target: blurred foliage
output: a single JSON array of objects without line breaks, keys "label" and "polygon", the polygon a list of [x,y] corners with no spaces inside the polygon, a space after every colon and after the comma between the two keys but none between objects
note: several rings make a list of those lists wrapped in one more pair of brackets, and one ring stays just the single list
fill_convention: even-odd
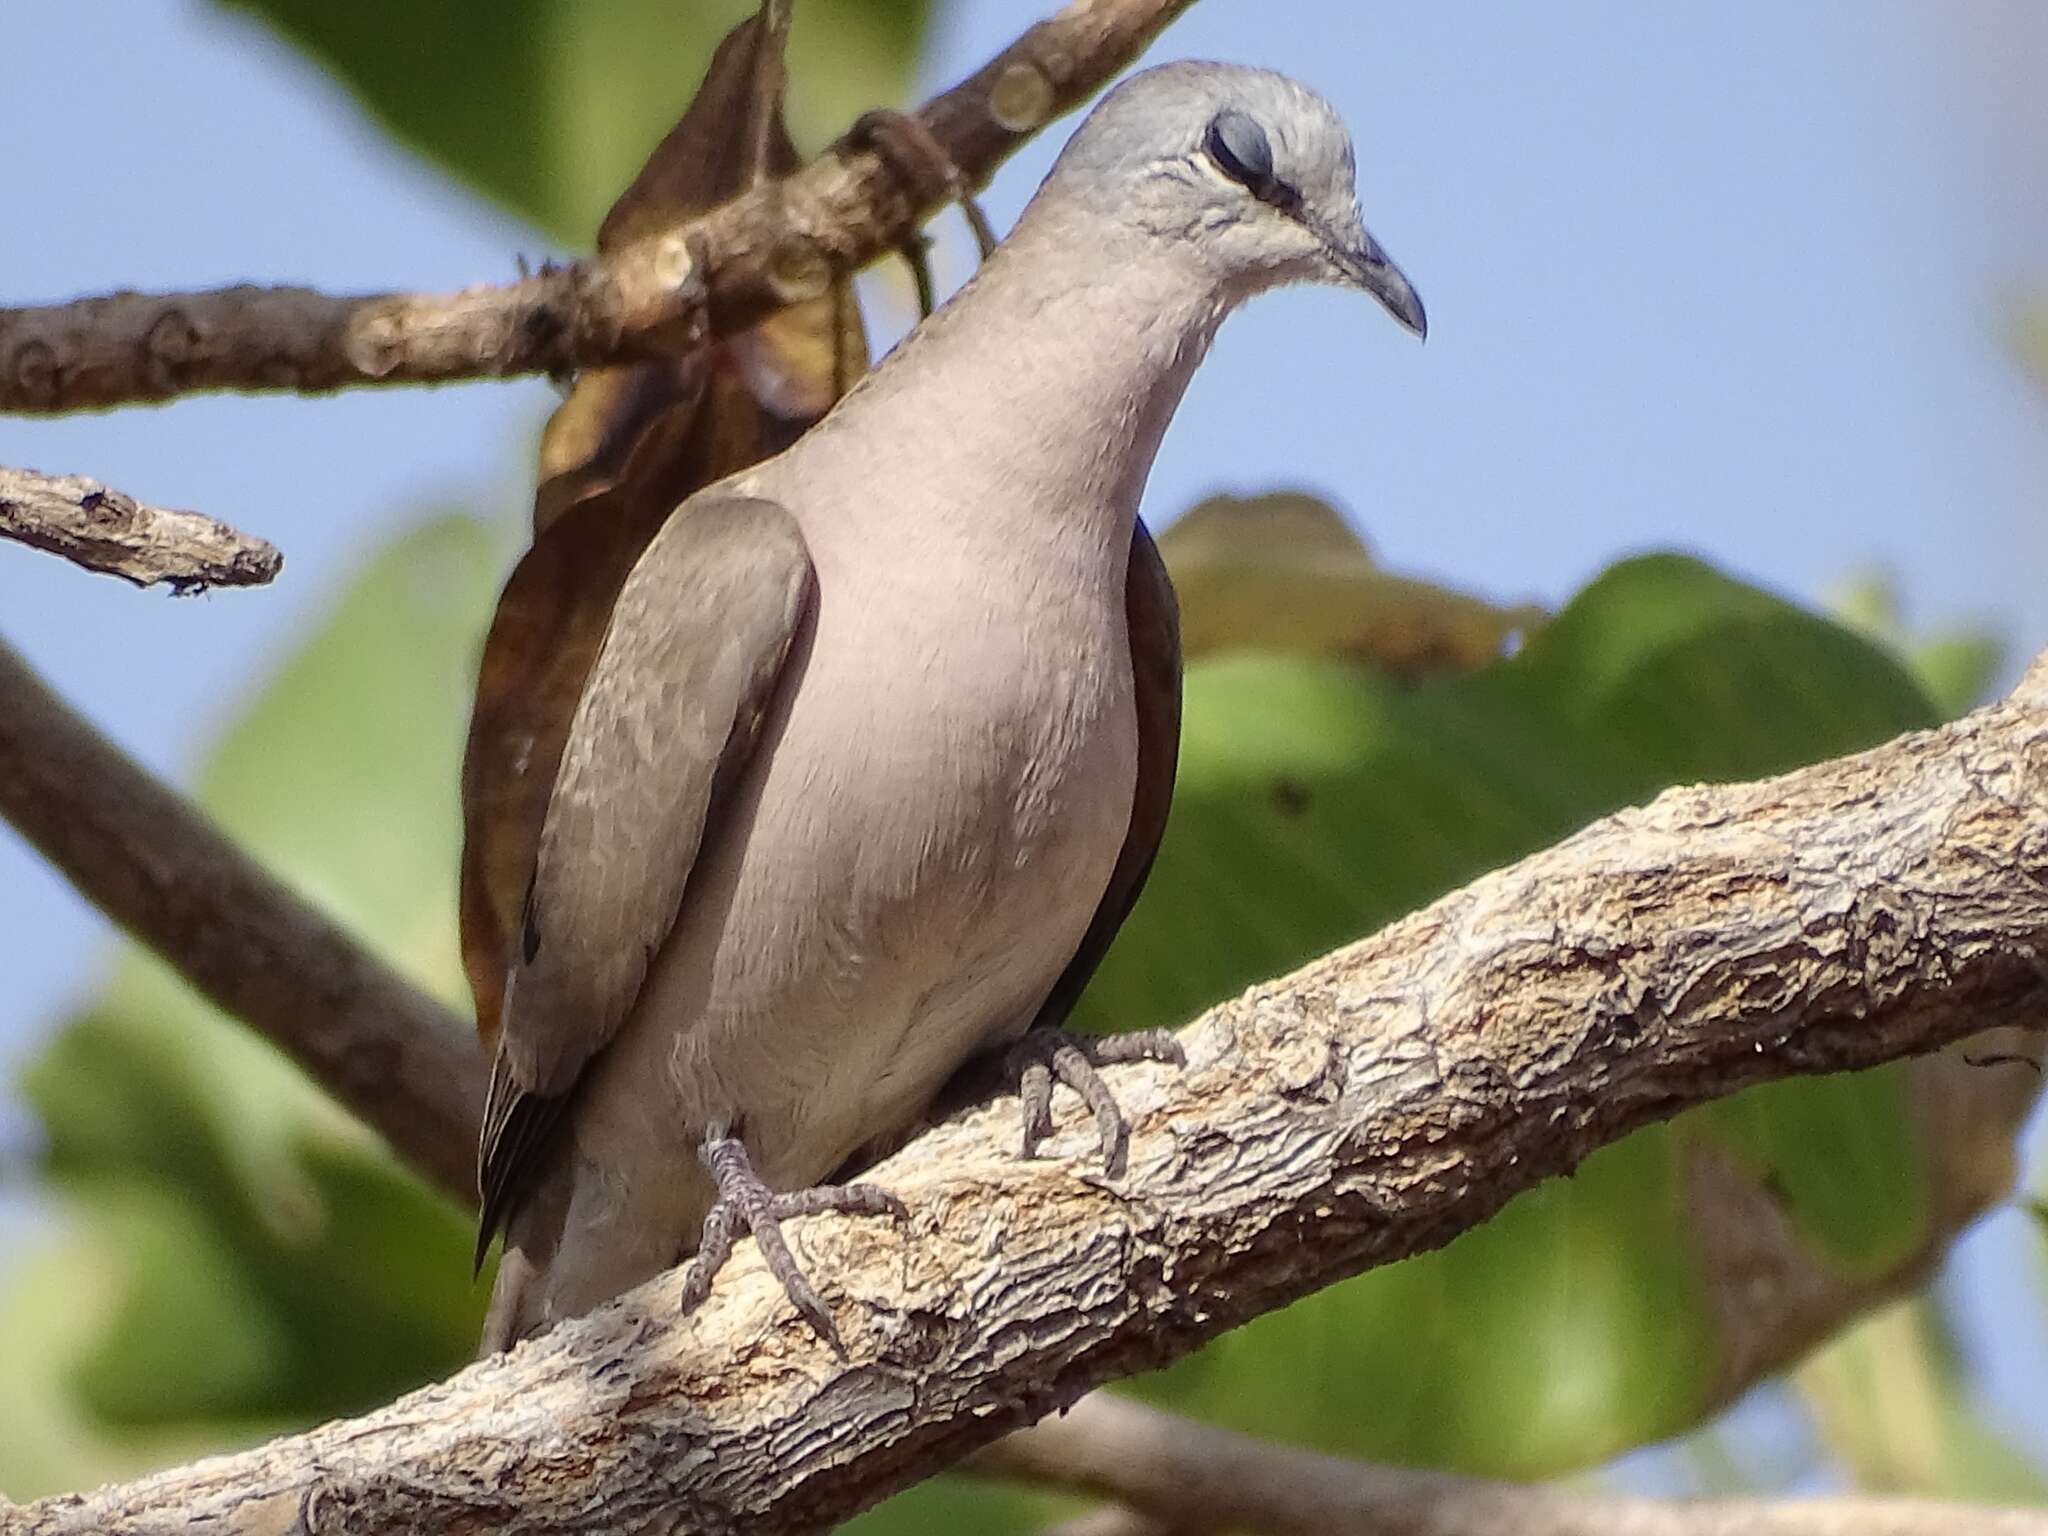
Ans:
[{"label": "blurred foliage", "polygon": [[[1178,1022],[1207,1002],[1376,926],[1468,877],[1675,779],[1755,774],[1876,740],[1933,715],[1900,668],[1855,635],[1681,559],[1653,558],[1617,566],[1509,659],[1412,685],[1354,659],[1230,650],[1191,669],[1181,795],[1154,884],[1084,1007],[1098,1023]],[[0,1336],[37,1340],[32,1369],[10,1387],[32,1432],[0,1439],[0,1485],[17,1494],[95,1481],[165,1447],[233,1439],[375,1402],[466,1357],[484,1292],[467,1279],[465,1220],[415,1184],[267,1048],[193,999],[150,961],[128,955],[107,991],[54,1042],[28,1080],[74,1225],[7,1283]],[[1712,1143],[1773,1185],[1815,1256],[1852,1276],[1884,1271],[1926,1238],[1924,1175],[1894,1072],[1780,1085],[1645,1132],[1530,1195],[1444,1252],[1360,1278],[1241,1331],[1142,1390],[1212,1419],[1330,1448],[1503,1473],[1572,1468],[1694,1422],[1713,1404],[1722,1366],[1715,1304],[1700,1266],[1681,1172],[1696,1146]],[[455,773],[470,670],[502,552],[472,523],[429,524],[377,558],[228,738],[200,778],[199,796],[234,834],[410,974],[454,999]],[[923,1519],[956,1493],[939,1484],[870,1519]],[[1043,1501],[1021,1499],[1019,1522],[1042,1518]]]},{"label": "blurred foliage", "polygon": [[[718,38],[757,7],[749,0],[536,0],[345,0],[215,0],[254,17],[328,69],[395,138],[567,246],[587,247],[605,210],[688,101]],[[833,0],[832,5],[802,5],[790,42],[795,128],[799,140],[817,146],[871,106],[898,105],[915,66],[930,0]]]},{"label": "blurred foliage", "polygon": [[[1672,782],[1755,776],[1866,745],[1974,702],[1997,667],[1997,649],[1974,639],[1913,643],[1886,591],[1865,587],[1844,604],[1873,641],[1676,557],[1631,560],[1603,575],[1550,622],[1384,573],[1326,510],[1292,497],[1261,526],[1204,515],[1166,542],[1183,580],[1194,649],[1176,816],[1148,893],[1083,1006],[1101,1027],[1173,1023]],[[380,1401],[467,1358],[486,1290],[467,1278],[468,1225],[273,1053],[132,950],[28,1074],[61,1207],[52,1233],[0,1274],[0,1487],[18,1497],[100,1479]],[[1852,1285],[1887,1275],[1930,1239],[1928,1162],[1901,1069],[1775,1085],[1645,1131],[1530,1194],[1444,1251],[1351,1280],[1241,1330],[1135,1390],[1219,1422],[1338,1451],[1507,1475],[1577,1468],[1697,1422],[1728,1393],[1730,1305],[1702,1262],[1706,1220],[1687,1169],[1711,1155],[1769,1191],[1812,1264]],[[456,1002],[457,768],[475,656],[507,552],[475,524],[451,518],[421,527],[370,562],[308,645],[263,692],[199,776],[198,796],[232,835],[415,979]],[[215,0],[250,14],[324,65],[401,141],[563,242],[580,244],[693,90],[713,41],[752,6],[648,0],[455,0],[426,8],[382,0]],[[1858,1468],[1901,1467],[1949,1492],[2038,1492],[1962,1402],[1937,1335],[1913,1317],[1860,1331],[1808,1387]],[[926,0],[845,0],[801,9],[792,62],[800,137],[815,141],[866,106],[899,100],[926,20]],[[860,1529],[1028,1529],[1065,1506],[939,1479],[863,1519]]]},{"label": "blurred foliage", "polygon": [[[1467,675],[1407,688],[1362,665],[1240,653],[1193,668],[1177,813],[1149,891],[1083,1006],[1086,1019],[1130,1028],[1173,1022],[1255,979],[1277,974],[1669,783],[1759,776],[1932,722],[1933,710],[1893,662],[1846,631],[1680,558],[1631,560],[1594,582],[1514,657]],[[1873,1275],[1902,1260],[1925,1236],[1923,1173],[1896,1070],[1778,1085],[1648,1130],[1590,1159],[1572,1180],[1545,1185],[1443,1252],[1359,1278],[1254,1323],[1154,1382],[1152,1393],[1224,1422],[1336,1451],[1519,1475],[1562,1470],[1685,1427],[1707,1409],[1719,1375],[1719,1332],[1683,1176],[1696,1142],[1719,1146],[1771,1185],[1814,1250],[1849,1274]]]},{"label": "blurred foliage", "polygon": [[1898,1303],[1861,1321],[1797,1371],[1795,1380],[1813,1412],[1822,1437],[1860,1488],[2010,1504],[2048,1504],[2048,1475],[1989,1424],[1970,1398],[1956,1346],[1931,1299],[1920,1297]]},{"label": "blurred foliage", "polygon": [[2011,334],[2014,349],[2022,363],[2041,383],[2048,384],[2048,298],[2037,293],[2019,304],[2015,313]]},{"label": "blurred foliage", "polygon": [[[485,1292],[467,1276],[468,1219],[393,1165],[379,1143],[268,1046],[197,998],[159,963],[131,947],[102,993],[35,1062],[24,1083],[47,1140],[45,1172],[78,1222],[54,1247],[0,1273],[0,1337],[8,1340],[9,1370],[0,1374],[0,1486],[16,1494],[97,1483],[155,1448],[230,1441],[374,1404],[464,1361],[472,1350]],[[476,523],[454,517],[419,528],[381,553],[235,725],[196,779],[196,796],[227,832],[412,978],[456,1004],[462,992],[455,956],[456,774],[477,639],[506,549]]]},{"label": "blurred foliage", "polygon": [[1908,627],[1896,585],[1886,574],[1866,572],[1846,580],[1829,594],[1827,606],[1833,614],[1898,657],[1945,716],[1956,716],[1988,700],[1994,683],[2006,660],[2006,647],[1995,635],[1979,630],[1944,630],[1925,635]]}]

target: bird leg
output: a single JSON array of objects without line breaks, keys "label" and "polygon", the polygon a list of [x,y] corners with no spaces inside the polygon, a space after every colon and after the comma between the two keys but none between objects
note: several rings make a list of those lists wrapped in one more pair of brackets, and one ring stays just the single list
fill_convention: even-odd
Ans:
[{"label": "bird leg", "polygon": [[[958,203],[974,235],[981,259],[986,260],[998,242],[964,175],[927,125],[917,116],[887,109],[874,109],[862,115],[847,132],[846,141],[852,147],[871,149],[920,204]],[[898,250],[912,271],[922,316],[929,316],[935,307],[935,292],[928,260],[929,238],[920,231],[912,234]]]},{"label": "bird leg", "polygon": [[722,1124],[712,1126],[698,1155],[714,1181],[718,1194],[704,1220],[698,1247],[683,1281],[679,1311],[687,1314],[703,1302],[742,1230],[753,1234],[768,1268],[804,1319],[843,1359],[846,1353],[830,1314],[793,1255],[781,1229],[782,1221],[828,1211],[862,1215],[886,1215],[900,1222],[908,1217],[902,1201],[876,1186],[862,1183],[822,1186],[791,1192],[773,1191],[756,1175],[742,1141]]},{"label": "bird leg", "polygon": [[1118,1103],[1097,1068],[1114,1063],[1147,1060],[1185,1066],[1185,1052],[1171,1030],[1157,1029],[1106,1035],[1080,1034],[1053,1027],[1033,1027],[1010,1049],[1010,1070],[1016,1074],[1022,1106],[1022,1157],[1030,1159],[1053,1130],[1051,1104],[1055,1078],[1078,1094],[1093,1113],[1107,1173],[1114,1176],[1123,1172],[1130,1130]]}]

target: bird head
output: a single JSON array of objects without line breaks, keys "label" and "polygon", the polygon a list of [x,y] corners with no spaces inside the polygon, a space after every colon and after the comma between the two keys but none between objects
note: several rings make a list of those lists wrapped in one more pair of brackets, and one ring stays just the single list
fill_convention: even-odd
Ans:
[{"label": "bird head", "polygon": [[1286,76],[1257,68],[1184,61],[1136,73],[1107,95],[1073,136],[1048,181],[1091,205],[1097,213],[1166,240],[1177,253],[1205,264],[1222,290],[1235,298],[1293,282],[1327,282],[1363,289],[1417,337],[1427,334],[1424,308],[1412,285],[1366,229],[1357,201],[1353,143],[1330,103]]}]

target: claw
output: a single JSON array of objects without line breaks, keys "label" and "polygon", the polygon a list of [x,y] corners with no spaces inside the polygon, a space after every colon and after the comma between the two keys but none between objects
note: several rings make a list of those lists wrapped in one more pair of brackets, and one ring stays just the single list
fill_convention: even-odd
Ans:
[{"label": "claw", "polygon": [[1027,1160],[1035,1156],[1038,1145],[1053,1132],[1051,1110],[1052,1076],[1049,1062],[1041,1056],[1034,1055],[1021,1061],[1019,1068],[1019,1089],[1022,1111],[1022,1140],[1019,1156]]},{"label": "claw", "polygon": [[[872,149],[920,205],[957,203],[975,238],[980,258],[985,261],[996,248],[997,239],[965,176],[921,117],[882,108],[866,113],[853,124],[845,139],[851,145]],[[934,292],[926,253],[929,242],[922,234],[914,234],[898,249],[913,271],[921,314],[928,316],[934,307]]]},{"label": "claw", "polygon": [[1172,1032],[1164,1030],[1139,1031],[1107,1036],[1085,1035],[1052,1028],[1033,1028],[1011,1048],[1012,1070],[1017,1073],[1022,1110],[1022,1157],[1031,1159],[1052,1131],[1051,1098],[1055,1078],[1078,1094],[1093,1114],[1107,1174],[1121,1175],[1126,1161],[1129,1126],[1114,1096],[1098,1070],[1099,1066],[1147,1059],[1184,1067],[1185,1053]]},{"label": "claw", "polygon": [[829,1211],[858,1215],[883,1215],[898,1221],[907,1220],[908,1210],[898,1198],[876,1186],[860,1183],[784,1192],[771,1191],[754,1171],[742,1141],[715,1126],[699,1152],[719,1192],[704,1221],[698,1247],[683,1280],[679,1310],[687,1314],[707,1299],[715,1276],[728,1259],[740,1230],[752,1232],[769,1270],[806,1323],[844,1360],[847,1353],[827,1308],[792,1253],[780,1226],[784,1221]]},{"label": "claw", "polygon": [[929,236],[920,231],[912,234],[898,249],[898,253],[910,268],[917,298],[920,318],[929,318],[936,306],[936,290],[929,257],[932,242]]}]

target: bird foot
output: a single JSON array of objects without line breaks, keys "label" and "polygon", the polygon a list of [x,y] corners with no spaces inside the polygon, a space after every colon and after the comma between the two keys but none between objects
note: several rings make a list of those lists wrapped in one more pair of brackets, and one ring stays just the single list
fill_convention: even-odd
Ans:
[{"label": "bird foot", "polygon": [[1059,1028],[1032,1028],[1012,1047],[1009,1064],[1017,1079],[1023,1114],[1021,1155],[1027,1159],[1035,1157],[1039,1146],[1052,1132],[1051,1100],[1055,1078],[1078,1094],[1093,1113],[1107,1173],[1114,1177],[1124,1171],[1129,1129],[1119,1105],[1097,1068],[1114,1063],[1147,1060],[1185,1066],[1185,1052],[1171,1030],[1145,1030],[1102,1036],[1072,1033]]},{"label": "bird foot", "polygon": [[703,1224],[699,1245],[683,1281],[679,1310],[687,1314],[704,1301],[741,1232],[753,1234],[768,1268],[805,1321],[842,1359],[847,1354],[828,1310],[790,1250],[780,1224],[794,1218],[831,1211],[860,1215],[885,1215],[899,1221],[907,1219],[907,1210],[898,1198],[874,1185],[857,1183],[783,1192],[771,1190],[755,1173],[742,1141],[718,1128],[708,1136],[699,1154],[719,1193]]},{"label": "bird foot", "polygon": [[[972,231],[982,260],[986,260],[996,247],[997,239],[965,176],[928,126],[917,116],[887,109],[874,109],[862,115],[845,135],[849,146],[872,149],[920,206],[958,204]],[[913,273],[921,315],[929,316],[935,306],[935,292],[928,260],[929,239],[920,232],[914,234],[898,249]]]}]

